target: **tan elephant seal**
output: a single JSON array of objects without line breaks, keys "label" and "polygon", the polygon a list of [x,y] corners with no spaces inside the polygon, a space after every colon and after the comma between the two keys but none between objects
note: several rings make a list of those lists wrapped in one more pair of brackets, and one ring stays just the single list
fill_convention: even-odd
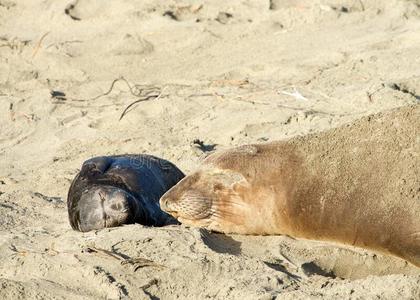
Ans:
[{"label": "tan elephant seal", "polygon": [[272,143],[244,146],[214,154],[207,158],[200,169],[182,180],[160,198],[161,208],[174,216],[182,223],[225,233],[268,235],[282,234],[305,239],[333,241],[393,254],[403,258],[420,267],[420,158],[420,104],[365,117],[351,124],[325,132]]}]

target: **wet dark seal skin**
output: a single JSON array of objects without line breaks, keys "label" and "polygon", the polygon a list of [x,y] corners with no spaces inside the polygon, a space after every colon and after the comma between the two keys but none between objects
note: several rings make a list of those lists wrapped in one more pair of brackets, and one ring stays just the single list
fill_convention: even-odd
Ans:
[{"label": "wet dark seal skin", "polygon": [[168,190],[184,177],[183,173],[173,164],[166,160],[149,155],[120,155],[116,156],[103,156],[90,159],[84,162],[81,169],[70,186],[67,203],[70,223],[73,229],[84,232],[109,227],[113,227],[127,224],[138,223],[149,226],[161,226],[178,223],[175,219],[160,209],[159,198]]}]

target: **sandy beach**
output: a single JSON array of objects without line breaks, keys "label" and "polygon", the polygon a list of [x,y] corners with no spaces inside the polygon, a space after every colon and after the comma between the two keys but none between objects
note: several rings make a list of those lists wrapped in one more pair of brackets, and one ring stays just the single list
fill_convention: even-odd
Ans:
[{"label": "sandy beach", "polygon": [[73,231],[69,224],[66,204],[68,187],[84,161],[92,156],[131,153],[148,153],[171,161],[187,174],[194,170],[206,156],[215,151],[249,143],[263,143],[328,130],[372,114],[410,105],[420,105],[420,0],[362,1],[304,0],[180,1],[78,0],[0,0],[0,299],[420,299],[420,269],[401,259],[347,246],[295,239],[284,236],[258,236],[222,235],[184,226],[146,227],[138,224],[83,233]]}]

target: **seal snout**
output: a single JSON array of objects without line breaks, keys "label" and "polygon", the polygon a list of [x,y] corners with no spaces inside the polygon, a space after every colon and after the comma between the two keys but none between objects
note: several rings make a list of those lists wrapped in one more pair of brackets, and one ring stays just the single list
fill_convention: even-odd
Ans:
[{"label": "seal snout", "polygon": [[172,202],[168,196],[167,198],[164,194],[163,198],[162,196],[159,201],[160,207],[162,210],[173,215],[173,213],[177,213],[175,211],[171,210],[170,205],[171,207],[170,203]]},{"label": "seal snout", "polygon": [[201,193],[197,191],[192,190],[188,190],[180,195],[174,192],[170,191],[166,194],[160,199],[160,208],[170,214],[176,218],[186,221],[194,222],[209,217],[211,213],[212,202],[210,197],[207,197]]},{"label": "seal snout", "polygon": [[79,215],[80,225],[80,231],[87,231],[107,227],[111,227],[134,222],[134,218],[133,216],[138,208],[136,206],[136,201],[133,196],[125,191],[118,188],[106,186],[102,186],[89,189],[83,193],[79,202],[80,211]]}]

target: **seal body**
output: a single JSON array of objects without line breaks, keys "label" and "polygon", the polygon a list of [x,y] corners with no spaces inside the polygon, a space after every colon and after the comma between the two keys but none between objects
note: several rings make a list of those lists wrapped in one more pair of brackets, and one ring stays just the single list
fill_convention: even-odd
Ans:
[{"label": "seal body", "polygon": [[168,161],[149,155],[120,155],[118,156],[105,156],[92,158],[84,162],[80,171],[74,179],[69,189],[67,202],[69,218],[72,228],[83,232],[108,227],[118,226],[123,224],[138,223],[151,226],[160,226],[177,223],[175,219],[160,209],[159,198],[170,188],[183,178],[184,174],[174,165]]},{"label": "seal body", "polygon": [[282,234],[298,238],[333,241],[393,254],[420,266],[420,136],[420,104],[366,117],[345,126],[321,133],[270,143],[244,146],[210,155],[196,172],[186,177],[164,195],[160,201],[162,209],[177,217],[182,223],[226,233],[267,235]]}]

